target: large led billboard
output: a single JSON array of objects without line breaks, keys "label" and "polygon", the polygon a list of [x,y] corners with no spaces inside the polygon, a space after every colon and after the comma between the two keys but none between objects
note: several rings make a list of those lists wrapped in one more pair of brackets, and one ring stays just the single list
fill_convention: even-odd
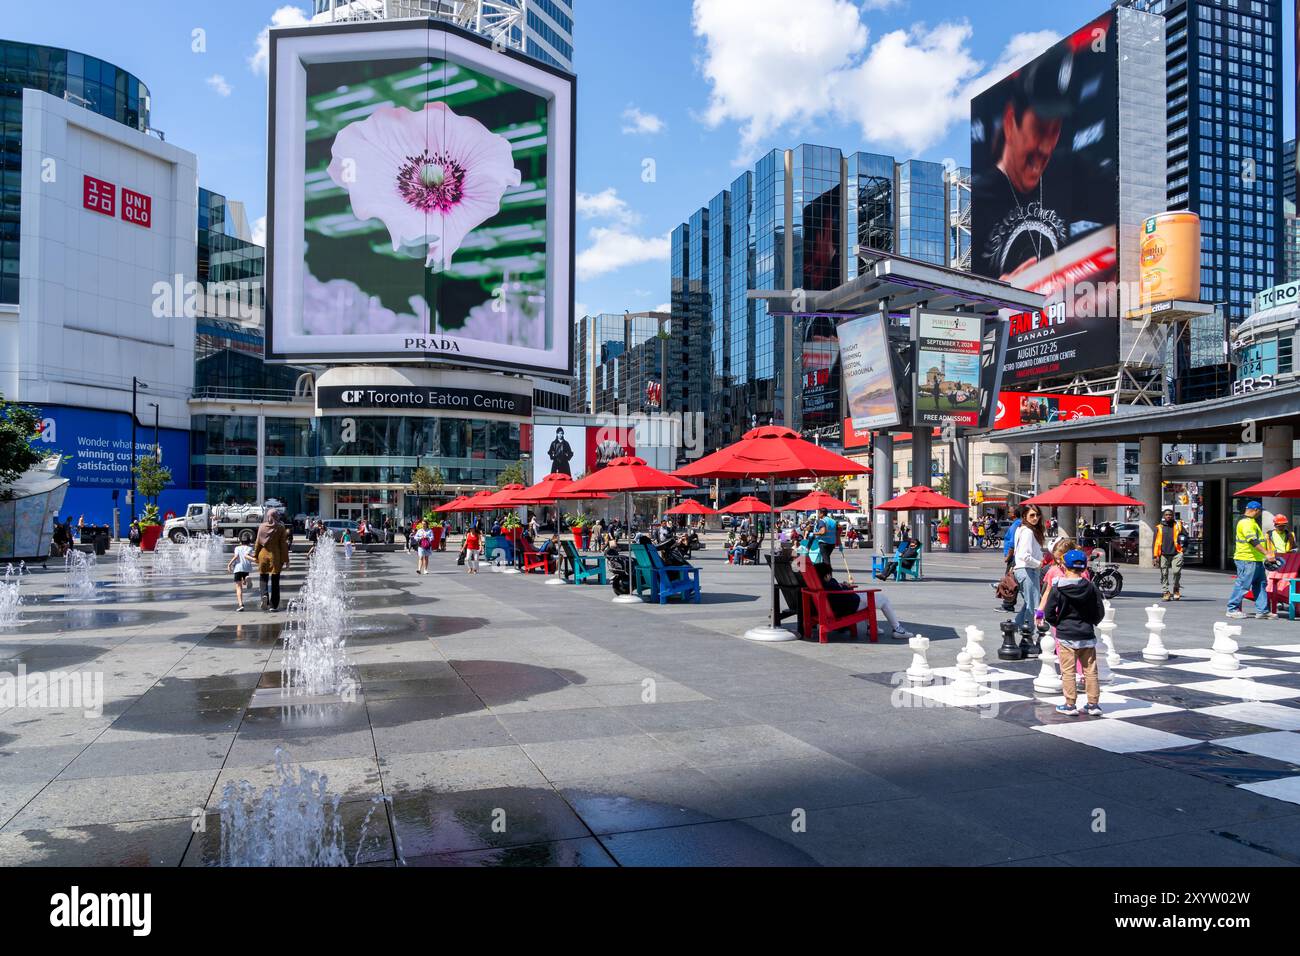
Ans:
[{"label": "large led billboard", "polygon": [[272,30],[271,51],[267,357],[273,361],[413,361],[568,375],[571,370],[569,327],[573,306],[574,78],[511,51],[498,51],[480,37],[436,21],[407,21]]},{"label": "large led billboard", "polygon": [[1119,237],[1118,34],[1114,12],[1109,11],[972,100],[972,268],[976,273],[1043,294],[1054,321],[1034,322],[1012,330],[1007,353],[1007,377],[1018,383],[1116,365],[1119,357]]}]

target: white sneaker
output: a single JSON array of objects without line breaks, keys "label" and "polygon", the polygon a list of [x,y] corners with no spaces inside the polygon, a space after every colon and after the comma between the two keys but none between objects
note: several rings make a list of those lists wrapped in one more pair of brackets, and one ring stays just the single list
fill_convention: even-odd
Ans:
[{"label": "white sneaker", "polygon": [[892,634],[892,638],[896,640],[904,640],[909,639],[914,635],[905,629],[900,629],[893,630]]}]

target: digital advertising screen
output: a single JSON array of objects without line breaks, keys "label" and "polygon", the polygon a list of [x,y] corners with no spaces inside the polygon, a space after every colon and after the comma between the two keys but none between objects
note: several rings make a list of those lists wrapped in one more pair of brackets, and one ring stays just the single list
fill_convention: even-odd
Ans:
[{"label": "digital advertising screen", "polygon": [[828,315],[808,315],[802,317],[801,380],[802,421],[805,428],[816,428],[832,426],[841,420],[839,404],[840,396],[840,369],[836,317]]},{"label": "digital advertising screen", "polygon": [[1112,400],[1104,396],[1012,392],[1003,390],[1000,394],[994,425],[995,430],[1009,429],[1024,425],[1047,424],[1072,421],[1084,418],[1107,416],[1112,414]]},{"label": "digital advertising screen", "polygon": [[1007,378],[1018,383],[1116,365],[1119,357],[1119,319],[1118,39],[1114,12],[1107,12],[972,100],[972,271],[1045,295],[1048,313],[1060,320],[1033,322],[1011,330],[1006,367]]},{"label": "digital advertising screen", "polygon": [[576,479],[585,474],[588,449],[587,428],[582,426],[539,425],[533,425],[533,483],[538,483],[551,474],[564,474]]},{"label": "digital advertising screen", "polygon": [[978,427],[981,421],[982,397],[982,356],[984,345],[984,320],[981,316],[921,312],[917,318],[917,356],[914,399],[914,422],[918,425],[942,426],[948,424],[965,428]]},{"label": "digital advertising screen", "polygon": [[897,390],[893,370],[893,361],[883,315],[875,313],[841,323],[837,329],[842,374],[846,390],[848,419],[852,429],[862,432],[900,425],[901,419]]},{"label": "digital advertising screen", "polygon": [[574,125],[575,85],[573,77],[444,23],[397,21],[272,30],[268,250],[267,359],[349,363],[374,360],[430,362],[565,375],[571,372],[569,324],[573,306]]}]

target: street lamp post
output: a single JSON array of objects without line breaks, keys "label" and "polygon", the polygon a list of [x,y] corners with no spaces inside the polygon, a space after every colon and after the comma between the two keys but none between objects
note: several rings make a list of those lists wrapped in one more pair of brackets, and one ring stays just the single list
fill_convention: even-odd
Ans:
[{"label": "street lamp post", "polygon": [[136,461],[136,431],[138,422],[137,415],[137,397],[139,388],[146,390],[150,387],[133,376],[132,381],[132,417],[131,446],[129,462],[130,472],[130,503],[132,511],[132,520],[134,520],[134,511],[136,507],[136,479],[135,475]]}]

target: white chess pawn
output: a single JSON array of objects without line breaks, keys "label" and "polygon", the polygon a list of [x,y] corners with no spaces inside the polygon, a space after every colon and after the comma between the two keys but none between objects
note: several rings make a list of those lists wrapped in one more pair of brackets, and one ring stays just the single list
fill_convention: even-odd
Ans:
[{"label": "white chess pawn", "polygon": [[971,655],[963,649],[957,656],[957,677],[953,687],[953,693],[959,697],[978,697],[981,691],[980,685],[972,677],[972,662]]},{"label": "white chess pawn", "polygon": [[1114,610],[1109,601],[1104,601],[1105,611],[1102,621],[1095,628],[1099,642],[1096,652],[1099,684],[1109,684],[1112,680],[1108,656],[1110,649],[1113,645],[1113,632],[1117,626],[1114,621]]},{"label": "white chess pawn", "polygon": [[[1117,667],[1123,663],[1123,658],[1117,651],[1114,633],[1113,627],[1107,636],[1106,661],[1111,668]],[[1110,601],[1104,601],[1105,613],[1103,622],[1115,623],[1115,609]]]},{"label": "white chess pawn", "polygon": [[1229,625],[1224,622],[1217,622],[1214,627],[1215,639],[1213,644],[1210,663],[1214,670],[1225,672],[1237,671],[1242,666],[1238,655],[1239,645],[1233,637],[1241,635],[1241,626]]},{"label": "white chess pawn", "polygon": [[971,656],[971,677],[977,681],[986,679],[989,673],[989,668],[986,662],[986,652],[983,646],[984,632],[974,625],[966,627],[967,641],[966,652]]},{"label": "white chess pawn", "polygon": [[1149,662],[1166,662],[1170,656],[1162,641],[1162,633],[1166,626],[1163,622],[1166,609],[1157,605],[1146,608],[1147,618],[1148,642],[1142,653],[1143,659]]},{"label": "white chess pawn", "polygon": [[1041,643],[1042,650],[1039,657],[1040,671],[1033,683],[1036,692],[1050,696],[1060,693],[1062,689],[1062,679],[1058,672],[1059,660],[1055,639],[1049,631],[1042,636]]},{"label": "white chess pawn", "polygon": [[907,676],[912,684],[920,686],[929,685],[933,680],[933,671],[928,661],[928,653],[930,645],[930,639],[918,635],[910,638],[909,645],[913,653],[913,660],[906,672]]}]

